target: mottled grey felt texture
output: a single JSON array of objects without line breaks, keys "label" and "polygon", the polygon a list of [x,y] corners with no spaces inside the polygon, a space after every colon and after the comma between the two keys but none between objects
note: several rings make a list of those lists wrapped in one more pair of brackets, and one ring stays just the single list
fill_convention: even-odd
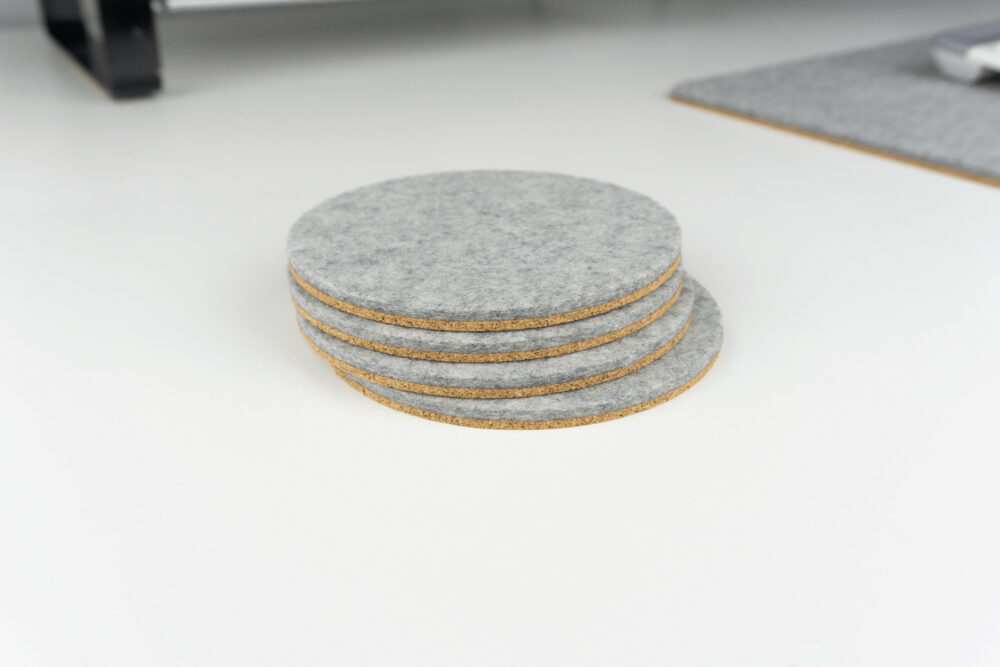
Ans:
[{"label": "mottled grey felt texture", "polygon": [[390,378],[434,386],[495,389],[541,386],[581,379],[630,366],[665,345],[680,333],[691,314],[694,298],[691,288],[685,287],[675,305],[654,322],[634,333],[603,345],[577,352],[539,359],[506,362],[460,363],[416,359],[386,354],[344,342],[319,330],[297,314],[299,323],[306,335],[322,350],[337,359],[359,369]]},{"label": "mottled grey felt texture", "polygon": [[352,380],[373,392],[402,404],[443,415],[489,420],[540,421],[592,416],[629,408],[664,395],[692,380],[713,361],[722,344],[721,316],[714,300],[704,288],[689,279],[687,283],[694,289],[695,301],[691,324],[685,337],[666,354],[642,369],[618,379],[577,390],[531,397],[495,399],[465,399],[435,396],[392,389],[351,376]]},{"label": "mottled grey felt texture", "polygon": [[1000,179],[1000,83],[992,82],[970,85],[950,80],[937,71],[931,56],[932,39],[922,39],[866,50],[806,60],[680,84],[671,92],[675,97],[797,129],[981,177]]},{"label": "mottled grey felt texture", "polygon": [[289,276],[290,289],[294,300],[307,313],[321,323],[344,333],[366,340],[416,350],[456,353],[499,353],[534,350],[588,340],[629,326],[664,306],[677,292],[684,272],[679,266],[674,274],[658,288],[649,294],[627,305],[596,316],[550,326],[519,330],[474,332],[442,331],[392,325],[353,315],[332,307],[309,295],[294,279]]},{"label": "mottled grey felt texture", "polygon": [[682,234],[672,214],[651,199],[612,184],[556,174],[502,171],[472,171],[415,176],[364,187],[330,199],[303,215],[291,228],[287,245],[290,265],[304,280],[328,296],[376,311],[418,318],[483,321],[556,315],[618,299],[648,285],[665,273],[679,255]]}]

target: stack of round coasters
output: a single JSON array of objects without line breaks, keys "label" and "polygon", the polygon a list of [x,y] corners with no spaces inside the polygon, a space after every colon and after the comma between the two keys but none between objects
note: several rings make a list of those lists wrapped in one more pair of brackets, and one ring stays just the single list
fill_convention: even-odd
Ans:
[{"label": "stack of round coasters", "polygon": [[299,325],[308,343],[352,386],[371,398],[407,413],[455,424],[492,428],[550,428],[600,422],[643,410],[674,397],[699,380],[714,362],[723,340],[719,310],[709,293],[681,269],[680,228],[672,215],[653,200],[615,185],[563,175],[525,172],[473,171],[410,177],[361,188],[328,200],[299,218],[288,238],[289,283]]}]

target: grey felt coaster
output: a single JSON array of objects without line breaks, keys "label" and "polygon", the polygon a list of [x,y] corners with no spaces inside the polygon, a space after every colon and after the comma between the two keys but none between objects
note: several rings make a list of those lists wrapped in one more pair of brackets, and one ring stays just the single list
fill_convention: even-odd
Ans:
[{"label": "grey felt coaster", "polygon": [[386,354],[350,344],[322,332],[299,314],[299,323],[308,340],[336,366],[355,375],[361,375],[380,384],[422,392],[468,397],[487,396],[535,395],[595,384],[633,371],[664,353],[683,336],[692,312],[694,297],[693,288],[685,287],[675,305],[649,325],[632,334],[600,346],[574,353],[532,360],[491,363],[455,363],[409,358]]},{"label": "grey felt coaster", "polygon": [[689,331],[680,342],[662,357],[642,369],[618,379],[577,390],[534,397],[497,399],[464,399],[428,395],[392,389],[356,377],[344,376],[351,384],[373,398],[398,409],[429,418],[463,425],[498,428],[541,428],[579,425],[619,417],[651,407],[672,397],[689,387],[701,377],[714,362],[722,343],[721,317],[716,303],[704,288],[689,280],[696,297]]},{"label": "grey felt coaster", "polygon": [[[560,316],[626,298],[647,287],[650,292],[679,258],[681,234],[673,215],[651,199],[615,185],[563,175],[525,172],[475,171],[436,174],[399,179],[357,189],[324,202],[301,217],[291,228],[287,245],[290,266],[307,285],[340,304],[367,310],[361,315],[384,321],[383,314],[443,321],[477,322]],[[571,319],[597,314],[583,311]]]},{"label": "grey felt coaster", "polygon": [[664,308],[671,308],[679,295],[683,272],[679,267],[668,280],[651,293],[627,305],[602,314],[562,324],[521,330],[469,332],[461,331],[440,331],[401,326],[376,321],[350,314],[328,305],[309,295],[293,278],[289,277],[290,290],[295,304],[329,334],[355,344],[400,356],[449,361],[495,361],[544,357],[585,349],[626,335],[648,324],[650,319],[660,316]]},{"label": "grey felt coaster", "polygon": [[1000,186],[1000,122],[1000,81],[969,85],[950,80],[936,70],[931,53],[931,39],[922,39],[866,50],[810,59],[679,84],[671,93],[675,98],[826,138],[994,184]]}]

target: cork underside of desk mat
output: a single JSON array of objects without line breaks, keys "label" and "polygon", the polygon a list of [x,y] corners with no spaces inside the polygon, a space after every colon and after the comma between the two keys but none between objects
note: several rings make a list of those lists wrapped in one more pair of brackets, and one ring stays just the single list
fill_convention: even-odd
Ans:
[{"label": "cork underside of desk mat", "polygon": [[674,101],[764,125],[995,187],[1000,187],[1000,83],[994,81],[972,85],[950,80],[936,70],[930,52],[932,39],[926,38],[874,48],[831,55],[682,83],[669,94]]},{"label": "cork underside of desk mat", "polygon": [[1000,188],[1000,178],[993,178],[970,173],[913,158],[906,157],[883,150],[805,130],[765,120],[681,98],[671,95],[672,100],[676,102],[736,119],[779,130],[883,158],[887,158],[910,166],[914,166],[938,172],[947,175],[960,178],[987,185]]}]

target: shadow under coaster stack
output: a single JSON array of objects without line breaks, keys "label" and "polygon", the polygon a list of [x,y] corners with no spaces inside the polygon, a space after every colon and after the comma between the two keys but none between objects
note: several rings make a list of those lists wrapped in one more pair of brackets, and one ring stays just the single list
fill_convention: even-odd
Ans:
[{"label": "shadow under coaster stack", "polygon": [[671,214],[651,199],[614,185],[563,175],[525,172],[473,171],[410,177],[361,188],[326,201],[299,218],[288,238],[289,282],[300,328],[307,342],[354,388],[385,405],[425,418],[467,426],[516,429],[551,428],[600,422],[647,409],[674,397],[698,381],[714,363],[722,343],[721,315],[710,293],[681,269],[680,228]]}]

